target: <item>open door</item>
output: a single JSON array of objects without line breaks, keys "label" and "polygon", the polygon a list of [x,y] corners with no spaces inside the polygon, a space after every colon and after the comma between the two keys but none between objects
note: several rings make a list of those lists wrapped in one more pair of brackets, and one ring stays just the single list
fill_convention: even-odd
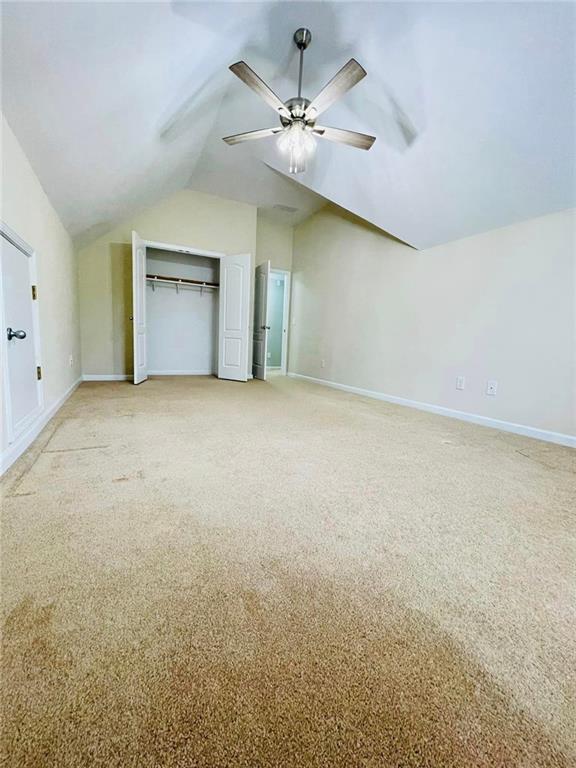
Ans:
[{"label": "open door", "polygon": [[134,384],[138,384],[147,379],[147,351],[146,328],[146,244],[135,231],[132,231],[132,264],[133,286],[133,346],[134,368],[133,380]]},{"label": "open door", "polygon": [[257,267],[255,273],[254,323],[253,336],[253,376],[258,379],[266,380],[267,349],[269,327],[268,322],[268,289],[270,270],[270,261],[267,261]]},{"label": "open door", "polygon": [[219,322],[218,357],[218,378],[247,381],[248,377],[249,329],[250,290],[251,274],[251,258],[250,253],[223,257],[220,260]]}]

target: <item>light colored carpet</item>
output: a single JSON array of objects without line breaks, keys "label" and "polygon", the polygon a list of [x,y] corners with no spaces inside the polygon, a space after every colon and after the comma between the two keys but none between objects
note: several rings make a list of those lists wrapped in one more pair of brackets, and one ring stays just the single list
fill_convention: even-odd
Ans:
[{"label": "light colored carpet", "polygon": [[193,766],[368,766],[533,767],[574,765],[574,701],[571,697],[574,655],[572,515],[576,497],[574,451],[278,377],[267,383],[236,384],[208,378],[151,380],[137,388],[127,383],[83,384],[34,445],[5,477],[2,534],[4,746],[8,766],[162,768]]}]

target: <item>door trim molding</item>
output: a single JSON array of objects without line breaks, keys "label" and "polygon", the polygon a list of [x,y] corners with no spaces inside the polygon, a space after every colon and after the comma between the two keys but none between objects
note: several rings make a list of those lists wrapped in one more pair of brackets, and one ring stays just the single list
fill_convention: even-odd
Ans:
[{"label": "door trim molding", "polygon": [[19,249],[27,255],[30,256],[35,256],[35,250],[10,227],[2,220],[0,220],[0,232]]},{"label": "door trim molding", "polygon": [[424,411],[438,415],[457,419],[475,424],[540,440],[576,448],[576,436],[513,423],[437,405],[412,400],[375,391],[360,388],[289,371],[288,376],[294,378],[340,390],[354,394],[379,400]]},{"label": "door trim molding", "polygon": [[189,255],[193,255],[219,259],[227,255],[222,252],[212,251],[196,248],[192,246],[188,246],[179,244],[173,244],[157,241],[153,241],[142,238],[146,248],[153,248],[157,250],[164,250],[189,254]]},{"label": "door trim molding", "polygon": [[[37,379],[36,384],[38,399],[38,407],[26,417],[18,432],[14,434],[13,427],[11,397],[8,376],[8,350],[4,330],[7,326],[7,322],[4,312],[4,304],[2,300],[1,309],[0,356],[2,363],[3,416],[6,427],[6,442],[5,451],[9,450],[11,446],[19,441],[20,437],[28,433],[42,416],[45,406],[43,379]],[[31,285],[38,285],[38,279],[36,250],[22,238],[8,225],[0,219],[0,237],[3,237],[30,259],[29,266],[29,272]],[[35,300],[30,299],[32,306],[32,318],[34,338],[34,357],[36,366],[42,366],[41,355],[42,346],[41,341],[39,307],[39,303],[41,299],[41,290],[39,290],[39,297]],[[2,283],[3,277],[0,269],[0,296],[2,296],[3,287]]]}]

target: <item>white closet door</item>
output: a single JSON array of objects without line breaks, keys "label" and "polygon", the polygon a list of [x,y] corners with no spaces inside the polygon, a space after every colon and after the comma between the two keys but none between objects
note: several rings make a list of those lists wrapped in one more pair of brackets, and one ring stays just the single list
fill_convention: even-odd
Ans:
[{"label": "white closet door", "polygon": [[253,334],[253,374],[256,379],[266,380],[267,346],[269,325],[268,324],[268,289],[270,270],[270,261],[267,261],[257,267],[255,273],[254,325]]},{"label": "white closet door", "polygon": [[246,381],[248,377],[250,284],[251,276],[251,257],[249,253],[222,257],[220,261],[219,316],[218,378]]},{"label": "white closet door", "polygon": [[32,289],[32,257],[25,253],[4,236],[0,235],[1,246],[0,257],[0,277],[3,325],[1,331],[5,334],[3,368],[5,366],[3,399],[4,403],[5,430],[2,436],[2,448],[13,441],[32,424],[42,411],[42,398],[41,383],[38,379],[37,366],[39,362],[38,331]]},{"label": "white closet door", "polygon": [[134,384],[138,384],[147,379],[147,350],[146,327],[146,247],[145,243],[134,230],[132,236],[132,263],[133,285],[133,340],[134,374],[133,380]]}]

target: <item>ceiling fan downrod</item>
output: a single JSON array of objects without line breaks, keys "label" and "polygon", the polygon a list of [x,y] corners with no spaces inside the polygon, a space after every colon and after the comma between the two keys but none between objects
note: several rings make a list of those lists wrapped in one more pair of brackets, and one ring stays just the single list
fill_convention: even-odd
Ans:
[{"label": "ceiling fan downrod", "polygon": [[294,34],[293,39],[300,52],[299,65],[298,88],[298,97],[300,100],[302,93],[303,56],[303,54],[310,43],[312,38],[310,30],[306,28],[299,28]]}]

